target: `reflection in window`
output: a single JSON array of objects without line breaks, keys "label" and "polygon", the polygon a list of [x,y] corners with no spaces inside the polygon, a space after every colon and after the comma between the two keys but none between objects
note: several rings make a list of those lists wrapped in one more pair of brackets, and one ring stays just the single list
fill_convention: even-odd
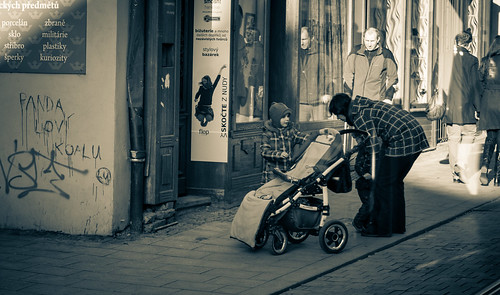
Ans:
[{"label": "reflection in window", "polygon": [[235,40],[236,44],[235,81],[235,86],[233,96],[233,110],[235,111],[237,123],[246,122],[258,121],[263,119],[264,79],[264,54],[265,26],[265,0],[245,0],[236,5],[235,24],[240,24],[239,31]]},{"label": "reflection in window", "polygon": [[345,26],[345,7],[344,0],[303,0],[301,7],[301,18],[299,58],[299,101],[300,105],[299,114],[299,121],[315,121],[329,119],[328,104],[333,94],[342,91],[342,62],[343,58],[342,37],[342,30]]}]

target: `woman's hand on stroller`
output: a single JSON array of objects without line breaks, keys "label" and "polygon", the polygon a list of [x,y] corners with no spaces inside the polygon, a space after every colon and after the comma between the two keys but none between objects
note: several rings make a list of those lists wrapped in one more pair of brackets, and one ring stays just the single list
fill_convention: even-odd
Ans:
[{"label": "woman's hand on stroller", "polygon": [[319,130],[319,134],[322,135],[327,135],[330,140],[333,140],[336,135],[340,133],[336,129],[330,128],[323,128]]}]

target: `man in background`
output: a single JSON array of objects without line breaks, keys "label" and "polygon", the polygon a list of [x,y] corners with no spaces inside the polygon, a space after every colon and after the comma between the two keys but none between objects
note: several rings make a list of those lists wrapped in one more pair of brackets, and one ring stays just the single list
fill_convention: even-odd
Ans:
[{"label": "man in background", "polygon": [[350,93],[353,100],[357,96],[365,97],[374,100],[392,103],[392,98],[395,91],[394,86],[398,83],[397,70],[397,66],[392,52],[388,49],[382,47],[380,43],[381,39],[381,35],[379,30],[375,28],[368,28],[365,32],[363,38],[363,44],[354,47],[352,53],[348,56],[344,70],[344,80],[346,93]]}]

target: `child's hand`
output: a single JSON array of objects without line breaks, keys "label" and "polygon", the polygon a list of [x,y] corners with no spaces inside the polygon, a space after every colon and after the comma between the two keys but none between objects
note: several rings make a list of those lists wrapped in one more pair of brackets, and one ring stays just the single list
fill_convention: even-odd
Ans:
[{"label": "child's hand", "polygon": [[323,128],[319,130],[319,133],[323,135],[329,135],[334,136],[340,133],[338,132],[340,131],[335,130],[337,129],[329,128]]},{"label": "child's hand", "polygon": [[369,173],[365,173],[362,177],[368,180],[371,179],[371,174]]},{"label": "child's hand", "polygon": [[319,134],[322,135],[328,135],[328,128],[323,128],[319,130]]},{"label": "child's hand", "polygon": [[284,158],[288,158],[289,156],[290,155],[286,152],[282,152],[281,156]]},{"label": "child's hand", "polygon": [[328,104],[330,101],[332,97],[331,95],[326,94],[322,96],[321,97],[320,99],[323,104]]}]

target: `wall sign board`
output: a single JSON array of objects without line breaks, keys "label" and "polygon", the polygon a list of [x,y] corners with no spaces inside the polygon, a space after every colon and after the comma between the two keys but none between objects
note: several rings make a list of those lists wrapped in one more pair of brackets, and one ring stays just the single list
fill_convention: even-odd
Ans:
[{"label": "wall sign board", "polygon": [[87,14],[87,0],[61,0],[57,1],[45,0],[0,0],[0,72],[9,73],[41,73],[64,74],[86,74],[86,36]]}]

